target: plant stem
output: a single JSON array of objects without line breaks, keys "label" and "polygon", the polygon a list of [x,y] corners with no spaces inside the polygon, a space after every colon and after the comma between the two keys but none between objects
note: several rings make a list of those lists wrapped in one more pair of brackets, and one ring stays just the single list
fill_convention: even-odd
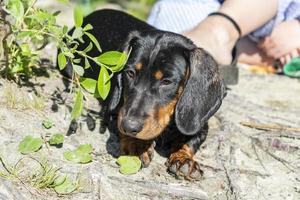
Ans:
[{"label": "plant stem", "polygon": [[96,59],[84,53],[85,52],[75,50],[75,52],[82,56],[87,58],[95,62],[97,65],[105,67],[107,69],[112,72],[112,70],[106,65],[97,61]]},{"label": "plant stem", "polygon": [[56,35],[43,31],[39,30],[29,29],[21,29],[20,32],[30,32],[39,33],[50,36],[56,40],[60,41],[60,39],[56,37]]},{"label": "plant stem", "polygon": [[0,157],[0,161],[5,170],[10,174],[13,175],[12,171],[10,170],[3,160],[1,156]]},{"label": "plant stem", "polygon": [[29,14],[30,9],[32,9],[34,5],[37,1],[38,0],[34,0],[31,4],[27,9],[24,14],[20,20],[20,22],[19,20],[16,24],[17,26],[21,26],[23,24],[25,16],[27,16],[28,12]]}]

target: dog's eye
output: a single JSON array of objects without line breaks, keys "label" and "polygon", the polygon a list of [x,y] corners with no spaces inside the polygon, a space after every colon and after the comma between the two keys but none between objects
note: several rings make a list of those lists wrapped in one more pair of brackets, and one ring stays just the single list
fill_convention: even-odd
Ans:
[{"label": "dog's eye", "polygon": [[161,85],[169,85],[173,82],[171,80],[167,79],[162,79],[161,81]]},{"label": "dog's eye", "polygon": [[133,79],[135,76],[135,71],[133,70],[126,70],[126,73],[128,77]]}]

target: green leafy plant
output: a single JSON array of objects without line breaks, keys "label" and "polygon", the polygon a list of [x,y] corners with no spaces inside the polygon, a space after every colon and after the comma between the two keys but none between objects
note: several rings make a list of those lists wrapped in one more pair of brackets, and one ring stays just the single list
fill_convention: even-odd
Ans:
[{"label": "green leafy plant", "polygon": [[[52,165],[46,160],[40,160],[36,158],[30,157],[24,157],[19,160],[13,165],[6,163],[0,155],[0,163],[3,167],[5,171],[0,170],[0,176],[7,179],[14,179],[22,181],[23,184],[28,184],[34,187],[39,189],[43,189],[47,188],[52,189],[59,195],[63,195],[71,193],[77,189],[80,180],[76,179],[75,181],[71,181],[67,174],[60,173],[61,168],[56,167]],[[24,162],[29,163],[36,162],[39,166],[34,170],[30,171],[26,168],[24,168]]]},{"label": "green leafy plant", "polygon": [[66,177],[63,179],[58,180],[62,182],[58,182],[57,180],[56,186],[54,188],[55,192],[59,194],[67,194],[71,193],[77,189],[77,184],[73,182],[67,177]]},{"label": "green leafy plant", "polygon": [[49,129],[53,127],[54,125],[54,124],[51,119],[46,119],[42,121],[42,125],[45,129]]},{"label": "green leafy plant", "polygon": [[[35,152],[42,148],[43,143],[47,143],[47,142],[51,145],[62,146],[62,145],[64,141],[64,135],[58,133],[53,135],[52,135],[49,140],[40,138],[35,138],[29,135],[25,136],[25,137],[19,144],[18,148],[19,152],[23,154],[27,154]],[[82,151],[81,149],[80,151]]]},{"label": "green leafy plant", "polygon": [[23,154],[27,154],[37,151],[42,147],[43,141],[41,138],[34,138],[31,136],[26,136],[20,143],[18,147],[19,152]]},{"label": "green leafy plant", "polygon": [[56,134],[52,135],[48,142],[49,142],[50,145],[59,145],[63,143],[64,141],[64,135],[57,133],[59,134]]},{"label": "green leafy plant", "polygon": [[55,192],[62,195],[71,193],[77,189],[77,182],[75,182],[71,181],[69,177],[65,174],[62,174],[59,172],[60,168],[49,165],[48,162],[42,162],[38,160],[34,159],[40,164],[40,169],[35,173],[34,173],[30,179],[31,184],[35,187],[40,189],[49,188],[53,188]]},{"label": "green leafy plant", "polygon": [[117,160],[117,162],[120,166],[120,173],[125,174],[134,174],[138,172],[140,170],[141,166],[141,160],[136,156],[120,156]]},{"label": "green leafy plant", "polygon": [[[58,26],[56,22],[56,18],[59,12],[51,13],[45,10],[35,7],[36,0],[8,0],[6,4],[1,3],[1,23],[5,29],[5,33],[2,40],[2,44],[4,51],[0,56],[1,63],[4,63],[0,67],[1,74],[10,79],[18,79],[18,75],[22,74],[27,76],[31,76],[33,72],[32,68],[38,68],[42,49],[50,42],[55,42],[59,50],[58,59],[58,67],[62,70],[69,64],[73,70],[72,82],[74,87],[77,88],[75,97],[73,110],[71,116],[72,120],[76,119],[81,115],[83,108],[83,102],[87,97],[86,92],[92,94],[96,97],[107,98],[110,90],[110,81],[113,75],[123,69],[129,53],[112,51],[103,53],[97,38],[88,31],[93,30],[92,24],[86,24],[83,28],[83,15],[80,8],[76,7],[73,13],[75,28],[70,36],[68,26]],[[100,73],[97,80],[87,79],[83,78],[84,70],[91,66],[90,61],[95,62],[100,68]],[[85,35],[90,40],[88,45],[83,51],[76,48],[85,41],[81,38]],[[87,54],[92,50],[94,46],[98,49],[99,55],[94,58]],[[65,3],[69,0],[59,0]],[[75,58],[77,54],[82,58]],[[84,62],[84,67],[79,64]]]},{"label": "green leafy plant", "polygon": [[36,159],[32,159],[39,163],[40,167],[35,173],[33,173],[30,179],[30,181],[34,187],[43,189],[44,188],[51,188],[60,185],[66,177],[66,175],[61,175],[59,172],[60,168],[49,165],[49,163],[47,162],[43,162]]},{"label": "green leafy plant", "polygon": [[83,144],[85,145],[81,145],[76,149],[72,151],[68,151],[64,152],[64,157],[68,160],[77,163],[81,163],[83,164],[88,163],[92,161],[92,156],[91,154],[93,150],[92,146],[89,144]]}]

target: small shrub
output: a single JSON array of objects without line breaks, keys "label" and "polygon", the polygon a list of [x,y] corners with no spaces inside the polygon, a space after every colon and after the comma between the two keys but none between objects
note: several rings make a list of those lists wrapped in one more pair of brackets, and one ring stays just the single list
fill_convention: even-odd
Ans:
[{"label": "small shrub", "polygon": [[[77,6],[74,10],[74,19],[75,29],[71,36],[67,26],[57,26],[56,19],[60,12],[51,13],[45,10],[35,7],[36,0],[8,0],[1,3],[1,18],[0,22],[2,27],[4,27],[4,35],[2,40],[3,52],[0,56],[1,63],[0,67],[0,71],[3,76],[9,79],[18,80],[19,75],[33,76],[33,68],[39,67],[40,63],[41,50],[50,42],[54,42],[59,50],[58,61],[59,68],[63,70],[69,62],[73,69],[73,86],[77,88],[76,91],[74,107],[71,116],[72,120],[78,118],[81,114],[83,107],[83,101],[86,96],[85,92],[91,93],[104,99],[108,96],[110,89],[110,80],[115,73],[123,69],[125,63],[127,60],[128,56],[124,51],[123,53],[114,51],[102,54],[100,45],[97,40],[89,31],[93,29],[92,25],[88,24],[82,27],[83,19],[83,15]],[[85,69],[90,68],[90,61],[97,63],[101,69],[98,80],[91,80],[82,78]],[[85,34],[90,40],[88,47],[82,51],[77,49],[78,45],[83,42],[82,37]],[[100,56],[92,57],[87,54],[94,46],[98,48]],[[84,60],[85,66],[80,66],[81,59],[75,59],[75,54],[80,55]],[[58,0],[66,3],[69,0]]]}]

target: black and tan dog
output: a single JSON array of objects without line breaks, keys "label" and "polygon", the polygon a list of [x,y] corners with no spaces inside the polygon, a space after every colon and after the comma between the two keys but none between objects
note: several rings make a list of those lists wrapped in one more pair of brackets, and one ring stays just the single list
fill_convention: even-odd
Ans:
[{"label": "black and tan dog", "polygon": [[[224,85],[219,75],[217,64],[211,56],[204,50],[195,46],[189,39],[177,34],[158,30],[151,26],[123,12],[111,10],[99,10],[85,17],[84,24],[90,23],[94,28],[91,32],[100,42],[103,51],[114,50],[126,50],[133,48],[124,70],[113,78],[113,86],[108,99],[104,104],[105,119],[108,119],[112,112],[117,112],[117,121],[120,139],[120,146],[121,154],[140,156],[144,167],[148,166],[151,161],[155,149],[163,149],[168,157],[167,166],[169,171],[175,175],[187,178],[195,178],[202,174],[198,164],[194,159],[194,155],[206,137],[208,130],[207,120],[218,110],[226,93]],[[84,76],[97,79],[99,71],[99,66],[93,65],[91,69],[86,70]],[[97,50],[93,49],[89,55],[97,57]],[[86,42],[78,48],[84,49],[90,43]],[[70,71],[70,67],[63,72],[68,75]],[[88,41],[88,37],[83,40]]]}]

